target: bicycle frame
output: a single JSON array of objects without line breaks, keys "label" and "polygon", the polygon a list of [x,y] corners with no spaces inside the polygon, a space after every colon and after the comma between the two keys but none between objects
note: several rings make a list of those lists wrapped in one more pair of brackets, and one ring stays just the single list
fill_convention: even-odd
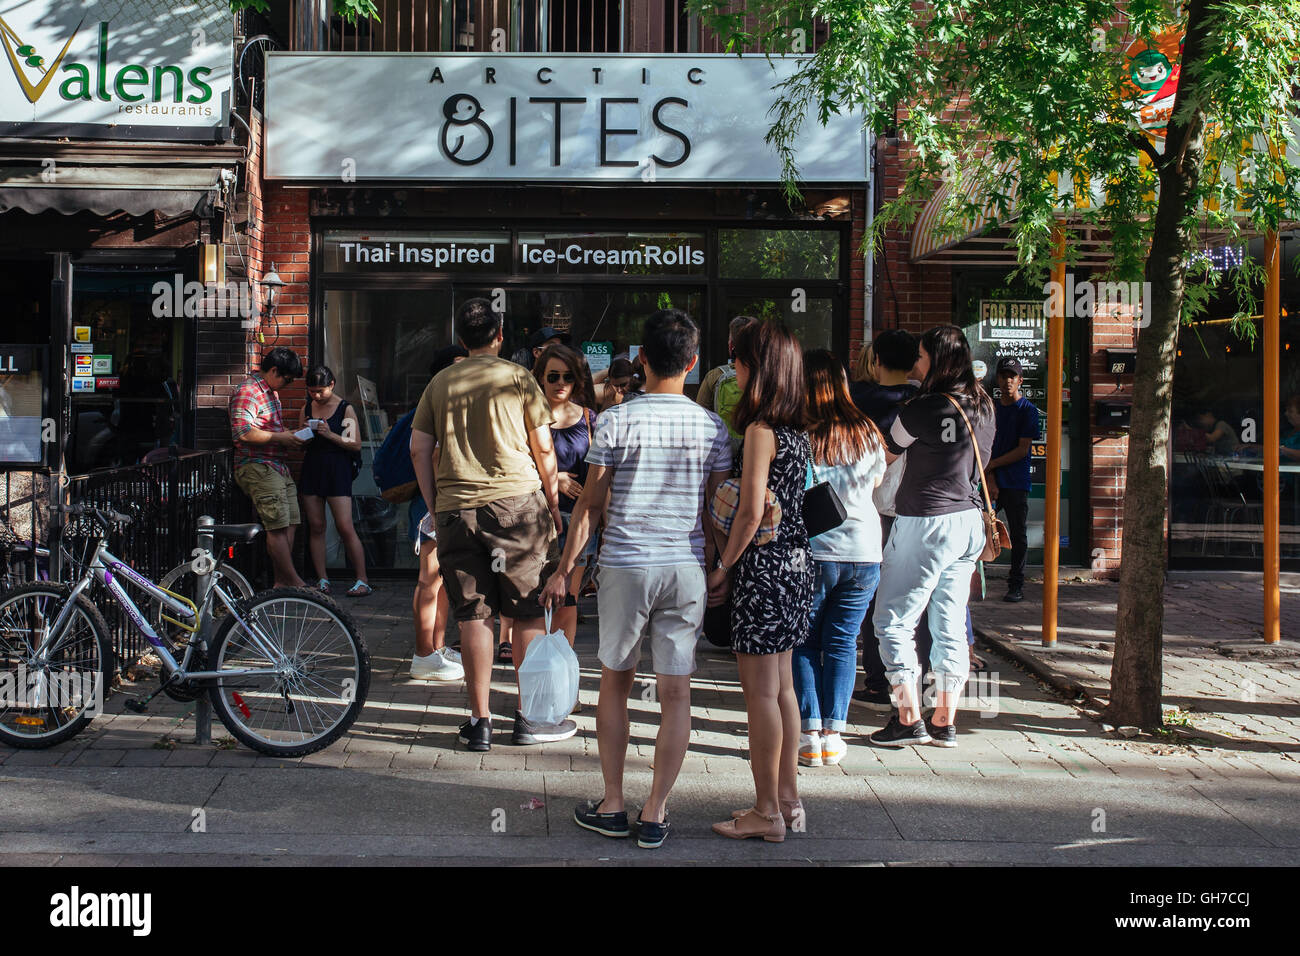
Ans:
[{"label": "bicycle frame", "polygon": [[234,669],[222,671],[185,671],[173,657],[161,637],[145,618],[117,577],[123,578],[179,615],[185,622],[198,618],[197,630],[205,634],[210,620],[208,613],[213,595],[218,598],[263,654],[279,663],[269,670],[278,674],[284,669],[283,654],[272,650],[274,642],[238,613],[235,603],[217,581],[205,588],[200,608],[181,600],[144,577],[108,550],[101,536],[89,566],[73,587],[70,597],[52,625],[38,653],[47,658],[57,652],[62,643],[54,637],[60,634],[72,612],[77,597],[87,589],[93,580],[98,580],[125,611],[133,626],[145,637],[159,657],[167,674],[176,673],[180,680],[227,678],[267,674],[268,669]]}]

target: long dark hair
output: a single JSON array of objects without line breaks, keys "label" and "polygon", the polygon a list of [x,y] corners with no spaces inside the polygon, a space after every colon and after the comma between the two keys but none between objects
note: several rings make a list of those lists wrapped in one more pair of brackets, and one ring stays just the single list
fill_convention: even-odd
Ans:
[{"label": "long dark hair", "polygon": [[732,425],[736,432],[743,433],[749,424],[760,421],[770,426],[787,426],[803,429],[805,425],[807,398],[801,347],[797,339],[783,323],[759,321],[742,328],[733,342],[736,362],[745,365],[749,372],[747,387],[733,413]]},{"label": "long dark hair", "polygon": [[923,335],[920,343],[930,358],[930,368],[920,387],[920,394],[950,394],[979,418],[992,417],[994,412],[992,400],[978,382],[974,374],[970,347],[967,339],[959,328],[950,325],[932,328]]},{"label": "long dark hair", "polygon": [[545,372],[550,362],[556,359],[562,361],[574,376],[574,384],[569,400],[585,408],[594,408],[594,384],[585,358],[570,347],[558,343],[547,347],[537,359],[532,370],[538,385],[544,389]]},{"label": "long dark hair", "polygon": [[848,391],[847,376],[839,359],[827,349],[807,351],[803,358],[808,391],[807,426],[815,462],[830,465],[844,465],[854,463],[883,445],[883,438],[874,423],[855,406]]}]

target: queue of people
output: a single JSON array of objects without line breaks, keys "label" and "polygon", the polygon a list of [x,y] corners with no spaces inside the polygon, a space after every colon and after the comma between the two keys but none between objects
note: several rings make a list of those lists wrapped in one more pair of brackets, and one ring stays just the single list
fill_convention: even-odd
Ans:
[{"label": "queue of people", "polygon": [[[417,636],[412,677],[466,682],[468,713],[456,736],[472,752],[490,751],[495,736],[489,704],[495,617],[509,630],[516,670],[553,611],[552,627],[573,641],[585,568],[598,561],[600,691],[596,722],[604,792],[575,809],[576,825],[652,849],[668,838],[668,800],[690,744],[690,681],[706,609],[726,606],[747,715],[754,802],[713,826],[724,837],[778,842],[803,819],[797,768],[841,761],[861,632],[868,688],[892,714],[869,739],[875,746],[956,745],[957,705],[969,670],[967,601],[972,572],[985,544],[978,485],[1021,459],[994,453],[996,409],[975,378],[968,342],[957,327],[934,328],[918,341],[904,331],[883,332],[872,345],[870,384],[850,386],[843,364],[827,350],[805,352],[783,325],[739,316],[730,329],[728,363],[708,374],[695,402],[683,393],[699,356],[699,328],[684,311],[665,309],[647,319],[635,368],[614,364],[594,382],[582,356],[555,336],[535,344],[525,365],[501,357],[503,321],[483,298],[461,304],[455,322],[464,355],[442,355],[411,418],[409,446],[419,508],[428,509],[413,535],[422,561],[414,605]],[[291,560],[294,485],[281,459],[297,440],[283,428],[274,392],[302,373],[296,357],[275,348],[230,405],[240,460],[237,476],[267,525],[277,583],[298,584]],[[323,369],[310,373],[308,409],[324,458],[302,482],[313,526],[338,496],[354,413],[332,393],[333,375]],[[629,738],[628,697],[647,641],[661,709],[653,781],[636,821],[629,821],[622,777]],[[805,491],[825,484],[843,506],[840,522],[811,539],[805,521]],[[577,731],[572,719],[544,726],[529,721],[519,707],[514,715],[510,742],[521,746],[565,739]],[[922,715],[917,636],[924,617],[938,696],[932,714]],[[442,645],[447,619],[459,629],[459,655]],[[344,539],[349,555],[365,588],[364,563]],[[323,556],[312,553],[323,580]]]}]

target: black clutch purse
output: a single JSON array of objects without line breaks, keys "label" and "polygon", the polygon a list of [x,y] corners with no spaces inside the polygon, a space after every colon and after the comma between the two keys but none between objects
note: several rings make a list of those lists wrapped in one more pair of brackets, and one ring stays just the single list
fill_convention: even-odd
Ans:
[{"label": "black clutch purse", "polygon": [[847,512],[842,501],[832,485],[828,482],[816,482],[816,473],[810,458],[809,465],[815,483],[804,492],[802,513],[808,536],[811,538],[836,528],[844,522],[847,516]]}]

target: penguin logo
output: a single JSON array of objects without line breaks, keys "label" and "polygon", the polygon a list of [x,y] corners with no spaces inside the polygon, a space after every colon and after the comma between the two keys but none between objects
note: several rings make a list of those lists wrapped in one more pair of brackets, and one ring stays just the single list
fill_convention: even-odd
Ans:
[{"label": "penguin logo", "polygon": [[[492,130],[480,117],[483,111],[481,104],[473,95],[460,93],[448,97],[443,103],[444,122],[441,133],[441,145],[443,152],[450,161],[465,166],[471,166],[480,162],[491,153],[494,141]],[[449,133],[456,127],[478,127],[482,133],[470,133],[470,138],[482,141],[485,137],[486,143],[480,154],[472,158],[462,158],[460,154],[466,143],[466,135],[462,132],[456,134],[454,145],[449,144]]]}]

